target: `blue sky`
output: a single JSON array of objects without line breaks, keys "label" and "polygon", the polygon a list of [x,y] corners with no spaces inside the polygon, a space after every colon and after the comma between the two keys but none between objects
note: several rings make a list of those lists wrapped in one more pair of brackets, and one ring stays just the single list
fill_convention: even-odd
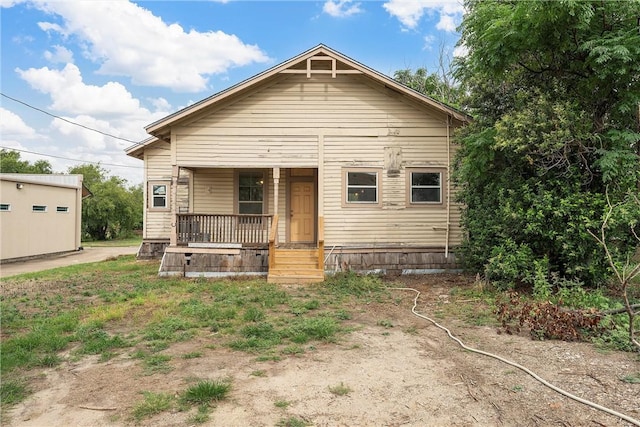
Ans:
[{"label": "blue sky", "polygon": [[[66,172],[69,167],[87,162],[99,162],[108,173],[126,179],[130,185],[142,183],[142,161],[126,157],[124,149],[147,137],[144,126],[265,70],[322,43],[378,71],[392,76],[396,70],[425,68],[436,72],[441,47],[451,57],[462,52],[456,46],[459,36],[455,30],[462,18],[462,0],[398,0],[376,1],[335,0],[301,1],[199,1],[53,0],[0,0],[1,81],[0,114],[0,147],[21,150],[21,158],[31,161],[48,159],[55,172]],[[68,120],[103,132],[99,133],[71,124]],[[45,111],[52,115],[38,111],[8,97]]]}]

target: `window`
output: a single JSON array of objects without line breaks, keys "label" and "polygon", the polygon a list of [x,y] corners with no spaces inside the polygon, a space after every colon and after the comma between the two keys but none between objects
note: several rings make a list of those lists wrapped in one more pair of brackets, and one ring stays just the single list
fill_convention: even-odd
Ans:
[{"label": "window", "polygon": [[265,197],[264,196],[264,173],[260,171],[252,171],[248,172],[239,172],[238,177],[238,214],[262,214],[264,210],[263,205]]},{"label": "window", "polygon": [[0,211],[10,211],[11,209],[11,205],[9,204],[0,204]]},{"label": "window", "polygon": [[149,182],[149,208],[153,210],[170,210],[168,193],[169,191],[169,184],[165,182]]},{"label": "window", "polygon": [[380,193],[379,170],[365,169],[343,170],[343,178],[345,185],[344,206],[380,205]]},{"label": "window", "polygon": [[442,204],[442,184],[444,175],[443,171],[433,170],[416,170],[409,172],[409,182],[408,182],[411,204]]},{"label": "window", "polygon": [[57,206],[56,211],[56,212],[63,213],[68,213],[69,211],[69,207],[65,206]]},{"label": "window", "polygon": [[35,212],[47,212],[47,206],[43,205],[33,205],[32,207],[32,211]]}]

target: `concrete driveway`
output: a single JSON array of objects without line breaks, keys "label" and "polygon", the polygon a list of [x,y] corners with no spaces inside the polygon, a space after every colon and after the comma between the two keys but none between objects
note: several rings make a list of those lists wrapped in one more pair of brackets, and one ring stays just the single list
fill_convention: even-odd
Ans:
[{"label": "concrete driveway", "polygon": [[128,246],[126,247],[87,247],[83,250],[66,254],[0,265],[0,278],[3,278],[19,274],[41,271],[65,266],[102,261],[112,257],[116,257],[121,255],[136,254],[139,246]]}]

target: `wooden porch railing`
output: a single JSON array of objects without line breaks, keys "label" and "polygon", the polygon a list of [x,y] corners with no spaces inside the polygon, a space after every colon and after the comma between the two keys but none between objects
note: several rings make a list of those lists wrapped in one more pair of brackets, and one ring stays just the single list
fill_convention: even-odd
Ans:
[{"label": "wooden porch railing", "polygon": [[177,215],[177,244],[187,244],[193,242],[268,244],[273,215],[245,215],[181,213]]}]

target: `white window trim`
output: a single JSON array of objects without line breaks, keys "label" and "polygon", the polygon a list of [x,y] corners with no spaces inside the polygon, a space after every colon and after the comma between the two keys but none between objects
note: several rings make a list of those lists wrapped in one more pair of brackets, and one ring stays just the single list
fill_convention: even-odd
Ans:
[{"label": "white window trim", "polygon": [[[446,169],[444,168],[434,168],[427,167],[423,168],[406,168],[406,182],[407,206],[414,207],[443,207],[446,205],[445,194],[447,178]],[[440,183],[439,187],[434,186],[429,188],[440,188],[440,201],[436,201],[414,202],[412,197],[413,193],[412,176],[413,173],[440,173]]]},{"label": "white window trim", "polygon": [[[349,167],[342,168],[342,207],[349,208],[363,208],[382,207],[382,168],[371,168]],[[348,200],[348,173],[376,173],[376,202],[354,202]]]},{"label": "white window trim", "polygon": [[[48,211],[48,207],[45,205],[32,205],[32,212],[37,213],[47,213]],[[43,209],[40,209],[41,208]]]},{"label": "white window trim", "polygon": [[57,206],[56,208],[56,212],[59,213],[69,213],[70,211],[70,210],[68,206]]},{"label": "white window trim", "polygon": [[[171,207],[170,202],[170,181],[158,180],[154,180],[152,181],[148,181],[148,193],[147,202],[148,210],[153,211],[170,211]],[[155,207],[153,201],[154,198],[153,189],[154,186],[161,186],[161,185],[166,187],[166,194],[164,195],[166,202],[166,206],[162,207]]]},{"label": "white window trim", "polygon": [[0,212],[10,212],[11,210],[11,204],[5,203],[0,203],[1,208],[6,206],[6,209],[4,209],[0,208]]}]

